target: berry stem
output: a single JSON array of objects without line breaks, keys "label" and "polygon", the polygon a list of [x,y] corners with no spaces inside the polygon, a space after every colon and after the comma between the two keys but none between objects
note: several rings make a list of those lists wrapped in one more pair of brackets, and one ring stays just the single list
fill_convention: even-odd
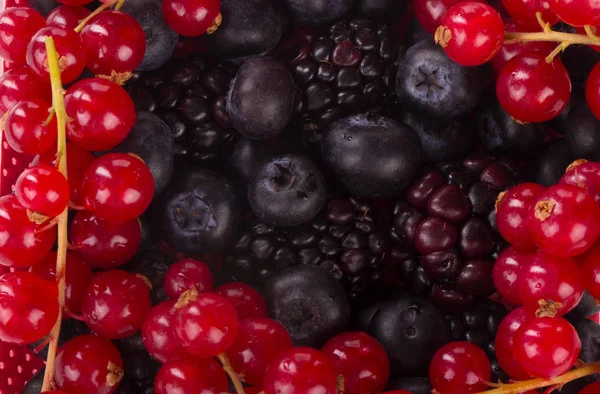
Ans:
[{"label": "berry stem", "polygon": [[499,387],[491,390],[477,393],[475,394],[516,394],[545,387],[560,386],[577,379],[600,372],[600,362],[595,362],[570,371],[564,374],[551,379],[535,379],[509,384],[499,384]]},{"label": "berry stem", "polygon": [[[50,340],[45,372],[42,388],[42,392],[50,391],[54,375],[55,361],[60,333],[62,320],[62,313],[65,302],[65,273],[68,239],[67,241],[68,221],[68,206],[58,217],[58,241],[56,271],[56,279],[58,283],[59,305],[59,313],[54,326],[50,334]],[[52,35],[45,40],[52,91],[52,105],[57,121],[58,136],[57,143],[57,166],[59,171],[67,178],[66,140],[66,121],[67,117],[64,102],[64,90],[62,86],[58,57]]]},{"label": "berry stem", "polygon": [[243,385],[238,375],[234,370],[226,353],[221,353],[217,357],[221,363],[224,371],[228,374],[236,390],[237,394],[245,394],[244,390]]},{"label": "berry stem", "polygon": [[569,45],[577,44],[590,45],[600,45],[600,41],[593,39],[587,35],[584,34],[568,33],[553,31],[548,32],[505,32],[504,36],[505,38],[505,43],[525,42],[536,41],[548,41],[552,42],[565,43]]},{"label": "berry stem", "polygon": [[93,11],[90,15],[83,19],[75,29],[74,28],[75,32],[80,33],[85,26],[92,18],[116,4],[116,10],[120,9],[124,2],[124,0],[115,0],[110,2],[103,4]]}]

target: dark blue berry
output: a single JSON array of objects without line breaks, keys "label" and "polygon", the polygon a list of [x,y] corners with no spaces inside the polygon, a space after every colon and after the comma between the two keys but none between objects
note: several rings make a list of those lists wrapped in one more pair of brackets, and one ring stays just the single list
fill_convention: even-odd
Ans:
[{"label": "dark blue berry", "polygon": [[577,158],[573,155],[566,139],[558,139],[549,143],[541,149],[540,153],[530,161],[530,165],[531,179],[535,182],[548,187],[557,183],[563,175],[567,167],[571,163]]},{"label": "dark blue berry", "polygon": [[368,18],[382,20],[397,21],[402,16],[407,4],[407,0],[356,0],[356,7],[359,14]]},{"label": "dark blue berry", "polygon": [[575,308],[565,315],[566,318],[571,320],[574,319],[582,319],[587,318],[600,313],[600,305],[598,305],[594,297],[585,290],[582,298]]},{"label": "dark blue berry", "polygon": [[353,0],[284,0],[285,4],[295,20],[298,24],[320,25],[339,20],[349,13],[353,5]]},{"label": "dark blue berry", "polygon": [[581,102],[570,110],[567,120],[565,135],[572,153],[577,159],[583,159],[595,161],[600,161],[600,120],[594,116],[585,102]]}]

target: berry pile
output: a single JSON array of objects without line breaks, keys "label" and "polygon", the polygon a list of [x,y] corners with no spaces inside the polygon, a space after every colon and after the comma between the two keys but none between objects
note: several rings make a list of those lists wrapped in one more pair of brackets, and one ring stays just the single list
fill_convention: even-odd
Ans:
[{"label": "berry pile", "polygon": [[0,106],[2,139],[0,171],[0,394],[471,394],[598,393],[600,385],[600,261],[600,36],[600,7],[591,0],[466,0],[34,0],[12,0],[0,14]]}]

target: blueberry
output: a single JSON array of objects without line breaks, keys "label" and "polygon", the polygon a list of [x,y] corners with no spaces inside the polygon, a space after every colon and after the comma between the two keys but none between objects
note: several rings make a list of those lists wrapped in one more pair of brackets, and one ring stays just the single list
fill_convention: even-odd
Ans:
[{"label": "blueberry", "polygon": [[581,319],[590,317],[596,314],[600,313],[600,305],[597,305],[595,298],[586,291],[585,290],[582,298],[575,308],[565,315],[566,318],[570,320],[575,319]]},{"label": "blueberry", "polygon": [[219,174],[202,168],[195,168],[183,173],[174,180],[171,185],[165,192],[157,208],[158,223],[156,227],[161,229],[164,241],[170,246],[178,251],[186,253],[205,253],[217,251],[233,241],[239,227],[241,215],[241,209],[233,187],[228,180]]},{"label": "blueberry", "polygon": [[275,48],[282,36],[282,19],[269,1],[259,0],[223,0],[221,4],[221,13],[223,17],[223,22],[216,32],[205,37],[206,42],[209,52],[226,59],[239,61],[254,55],[263,55]]},{"label": "blueberry", "polygon": [[577,319],[570,322],[576,330],[581,342],[581,351],[578,358],[579,359],[586,363],[591,363],[600,361],[600,325],[588,319]]},{"label": "blueberry", "polygon": [[565,135],[572,153],[578,159],[583,159],[595,161],[600,161],[600,120],[594,116],[585,102],[584,102],[572,108],[568,115]]},{"label": "blueberry", "polygon": [[340,283],[326,270],[318,266],[306,265],[298,265],[284,270],[274,275],[267,281],[264,292],[270,317],[280,322],[290,334],[295,345],[319,347],[331,337],[346,330],[350,313],[350,308],[346,294]]},{"label": "blueberry", "polygon": [[241,66],[232,82],[227,98],[227,111],[231,121],[238,132],[252,139],[264,139],[272,137],[281,132],[291,120],[294,110],[295,86],[293,77],[283,64],[271,57],[255,57],[249,59]]},{"label": "blueberry", "polygon": [[39,12],[43,17],[47,17],[53,10],[62,5],[55,0],[29,0],[28,2],[29,6]]},{"label": "blueberry", "polygon": [[562,56],[561,54],[561,59],[569,74],[573,87],[585,87],[586,81],[589,74],[592,69],[600,60],[600,54],[590,47],[583,45],[571,46]]},{"label": "blueberry", "polygon": [[42,392],[42,388],[44,377],[45,371],[45,367],[43,367],[35,373],[28,381],[23,390],[20,394],[38,394]]},{"label": "blueberry", "polygon": [[169,266],[175,262],[174,258],[152,251],[147,251],[149,252],[138,253],[131,262],[127,264],[128,271],[142,275],[147,278],[152,286],[150,293],[151,299],[154,305],[167,300],[167,296],[163,286],[164,278]]},{"label": "blueberry", "polygon": [[396,80],[396,93],[401,104],[405,106],[407,110],[428,119],[448,120],[458,116],[465,115],[473,110],[479,101],[484,80],[485,69],[481,67],[468,67],[459,65],[447,57],[442,48],[431,40],[423,40],[410,47],[399,62]]},{"label": "blueberry", "polygon": [[353,4],[353,0],[284,0],[285,4],[296,21],[301,24],[316,25],[320,25],[336,21],[342,19],[351,9]]},{"label": "blueberry", "polygon": [[540,154],[531,161],[530,176],[534,182],[541,184],[548,187],[558,182],[564,173],[569,164],[576,158],[571,152],[569,145],[565,139],[558,139],[549,143],[541,150]]},{"label": "blueberry", "polygon": [[331,168],[344,188],[353,195],[363,197],[386,196],[393,196],[402,192],[418,171],[422,169],[424,162],[424,154],[418,137],[414,131],[407,126],[382,116],[360,114],[341,119],[331,124],[326,132],[322,142],[322,159],[327,166]]},{"label": "blueberry", "polygon": [[318,214],[326,203],[327,193],[325,179],[316,165],[306,156],[295,154],[287,154],[270,158],[258,169],[248,188],[248,200],[251,208],[255,215],[265,222],[280,226],[295,226],[306,222]]},{"label": "blueberry", "polygon": [[126,375],[119,383],[118,387],[114,394],[137,394],[139,391],[138,385],[130,378]]},{"label": "blueberry", "polygon": [[419,42],[424,40],[428,40],[433,41],[433,35],[424,28],[416,19],[412,19],[407,28],[405,44],[409,46],[409,47]]},{"label": "blueberry", "polygon": [[359,14],[371,19],[397,21],[402,16],[407,4],[406,0],[356,0],[356,7]]},{"label": "blueberry", "polygon": [[429,394],[432,392],[433,388],[428,377],[410,377],[394,376],[388,383],[387,390],[403,390],[408,391],[414,394]]},{"label": "blueberry", "polygon": [[141,70],[153,70],[158,68],[165,64],[170,58],[178,42],[179,35],[168,27],[163,17],[161,0],[126,0],[121,11],[127,12],[139,22],[144,31],[146,39],[146,49],[144,57],[138,69]]}]

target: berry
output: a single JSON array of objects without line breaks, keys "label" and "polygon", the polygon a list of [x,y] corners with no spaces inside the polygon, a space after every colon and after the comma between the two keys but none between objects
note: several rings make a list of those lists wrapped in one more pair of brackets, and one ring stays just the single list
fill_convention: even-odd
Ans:
[{"label": "berry", "polygon": [[219,394],[224,392],[228,392],[228,382],[226,374],[216,361],[211,359],[199,359],[188,356],[173,360],[167,361],[161,368],[157,374],[154,384],[154,392],[157,394],[169,394],[175,392],[181,394],[192,394],[196,393],[213,394]]},{"label": "berry", "polygon": [[59,0],[61,1],[56,0],[60,3],[63,4],[70,6],[79,6],[88,4],[92,2],[94,0]]},{"label": "berry", "polygon": [[141,333],[145,349],[157,360],[163,363],[176,358],[184,354],[181,345],[174,328],[177,309],[175,308],[176,300],[170,300],[161,303],[153,307],[146,316],[141,328]]},{"label": "berry", "polygon": [[584,389],[578,392],[580,393],[577,394],[594,394],[600,391],[600,381],[599,381],[592,383],[584,387]]},{"label": "berry", "polygon": [[198,293],[195,289],[183,294],[176,306],[177,310],[176,315],[175,330],[180,340],[184,351],[195,356],[203,358],[214,357],[228,350],[234,342],[238,332],[239,320],[235,309],[225,298],[213,293]]},{"label": "berry", "polygon": [[375,339],[363,332],[346,332],[333,337],[325,344],[321,350],[331,361],[337,374],[344,376],[344,389],[350,394],[378,394],[382,392],[388,380],[390,373],[390,363],[384,348]]},{"label": "berry", "polygon": [[282,394],[307,393],[316,390],[323,394],[336,394],[336,389],[337,375],[330,360],[322,353],[317,350],[306,347],[296,347],[282,351],[268,366],[264,376],[263,387],[265,394]]},{"label": "berry", "polygon": [[596,162],[589,162],[585,160],[577,160],[570,164],[562,178],[560,179],[559,183],[573,185],[581,187],[594,197],[595,201],[600,203],[600,163]]},{"label": "berry", "polygon": [[530,29],[538,29],[540,26],[536,16],[537,11],[541,13],[541,19],[545,22],[554,25],[560,21],[558,17],[551,9],[550,4],[551,0],[502,0],[503,7],[514,20]]},{"label": "berry", "polygon": [[56,118],[53,116],[50,122],[46,123],[50,114],[49,110],[52,106],[42,99],[38,98],[34,98],[27,101],[21,101],[12,107],[7,113],[4,128],[6,140],[11,147],[17,152],[29,155],[33,155],[42,153],[48,150],[56,140],[57,136],[57,127]]},{"label": "berry", "polygon": [[214,290],[215,293],[220,295],[228,300],[235,307],[239,319],[242,323],[245,319],[252,318],[260,318],[269,316],[265,300],[260,293],[251,286],[240,282],[232,282],[221,285]]},{"label": "berry", "polygon": [[70,29],[75,29],[79,25],[80,21],[84,19],[90,15],[91,11],[86,8],[82,6],[75,6],[63,5],[55,9],[47,16],[46,20],[47,26],[57,26],[64,27]]},{"label": "berry", "polygon": [[589,249],[597,240],[600,230],[600,208],[592,196],[578,186],[559,184],[548,188],[535,196],[530,205],[527,222],[532,237],[536,245],[543,251],[549,254],[569,257],[578,255]]},{"label": "berry", "polygon": [[600,121],[591,111],[588,105],[584,102],[574,103],[572,110],[571,108],[566,119],[565,134],[566,139],[565,144],[570,153],[556,180],[557,180],[563,175],[566,168],[576,159],[596,160],[600,160],[600,156],[598,148],[600,144],[599,132],[600,128]]},{"label": "berry", "polygon": [[582,256],[582,260],[580,265],[581,269],[581,274],[585,288],[595,299],[600,299],[600,245],[597,244],[584,255]]},{"label": "berry", "polygon": [[460,64],[467,66],[476,66],[486,63],[494,57],[504,42],[504,24],[501,17],[495,9],[486,4],[474,1],[465,1],[451,7],[444,16],[439,27],[435,30],[435,42],[440,45],[451,59]]},{"label": "berry", "polygon": [[65,106],[67,114],[74,120],[67,125],[67,137],[72,143],[85,150],[99,151],[111,149],[124,140],[135,123],[136,117],[135,109],[132,100],[125,90],[117,84],[101,78],[87,78],[79,81],[70,86],[65,97]]},{"label": "berry", "polygon": [[585,89],[586,100],[589,107],[591,111],[596,117],[600,119],[600,66],[596,65],[590,72],[587,78]]},{"label": "berry", "polygon": [[600,325],[596,322],[589,319],[572,319],[571,323],[576,330],[582,344],[580,353],[577,359],[587,363],[593,363],[600,360]]},{"label": "berry", "polygon": [[495,347],[497,360],[504,371],[514,380],[520,381],[530,379],[531,375],[525,371],[513,354],[514,342],[515,335],[523,323],[533,318],[535,314],[522,306],[510,312],[502,321],[498,329],[495,340]]},{"label": "berry", "polygon": [[249,318],[241,322],[239,328],[235,341],[231,347],[227,350],[227,354],[235,371],[242,376],[245,383],[253,385],[262,385],[266,368],[280,353],[292,347],[292,341],[289,334],[282,325],[274,320],[264,317],[256,317],[254,318]]},{"label": "berry", "polygon": [[600,25],[600,5],[594,1],[590,0],[575,0],[571,1],[563,0],[549,0],[550,10],[560,18],[564,22],[572,26],[578,27],[586,25]]},{"label": "berry", "polygon": [[212,290],[213,284],[213,279],[209,268],[206,263],[196,260],[190,258],[178,261],[169,267],[164,279],[164,285],[165,291],[168,297],[176,300],[185,292],[193,288],[200,292],[204,292]]},{"label": "berry", "polygon": [[343,0],[330,3],[317,0],[284,0],[283,2],[292,15],[295,21],[300,24],[317,25],[321,25],[330,22],[336,21],[348,14],[352,7],[353,2],[350,0]]},{"label": "berry", "polygon": [[171,29],[183,36],[198,36],[203,34],[210,28],[211,32],[220,25],[220,14],[221,0],[205,0],[201,1],[183,0],[164,0],[162,4],[162,9],[165,20]]},{"label": "berry", "polygon": [[546,62],[544,54],[537,52],[530,52],[517,55],[509,61],[499,74],[496,84],[496,94],[501,105],[515,120],[523,122],[542,122],[550,120],[558,116],[566,106],[570,98],[571,92],[571,83],[567,71],[559,59],[555,59],[550,63]]},{"label": "berry", "polygon": [[17,180],[15,187],[15,194],[19,202],[22,206],[30,211],[38,213],[50,218],[57,216],[63,212],[67,206],[69,199],[69,186],[67,181],[63,174],[55,168],[44,164],[39,164],[23,171]]},{"label": "berry", "polygon": [[123,12],[109,10],[94,16],[81,31],[81,37],[87,56],[87,66],[94,74],[109,75],[113,72],[121,73],[132,71],[140,65],[144,57],[146,45],[145,35],[139,23],[131,16]]},{"label": "berry", "polygon": [[71,393],[104,394],[114,393],[123,375],[123,362],[118,350],[112,342],[106,338],[90,335],[81,335],[67,342],[57,353],[54,379],[58,387]]},{"label": "berry", "polygon": [[[0,76],[0,111],[7,112],[20,101],[31,101],[35,99],[41,99],[49,102],[51,90],[47,82],[39,77],[28,66],[18,66],[2,73]],[[6,127],[3,129],[6,131]]]},{"label": "berry", "polygon": [[34,34],[46,26],[45,20],[38,12],[31,8],[27,7],[9,7],[0,12],[0,57],[10,62],[13,62],[21,65],[26,63],[26,57],[27,47]]},{"label": "berry", "polygon": [[440,348],[434,356],[429,369],[429,376],[434,389],[442,393],[472,393],[486,390],[491,376],[491,370],[489,361],[483,350],[468,342],[461,341],[449,343]]},{"label": "berry", "polygon": [[498,230],[505,240],[517,247],[527,249],[535,249],[536,246],[529,232],[528,223],[528,213],[531,205],[536,195],[544,190],[543,186],[533,183],[522,183],[500,194],[496,203],[496,223]]},{"label": "berry", "polygon": [[494,285],[500,295],[510,302],[516,305],[522,305],[522,300],[519,293],[519,286],[522,270],[531,262],[535,255],[535,252],[521,250],[513,246],[510,246],[502,251],[498,256],[495,262],[492,273]]},{"label": "berry", "polygon": [[4,273],[0,278],[0,340],[11,343],[26,344],[35,342],[46,336],[55,324],[59,311],[57,283],[46,280],[35,274],[27,272]]},{"label": "berry", "polygon": [[571,369],[578,358],[581,348],[581,342],[574,327],[565,319],[558,317],[551,318],[547,317],[537,317],[523,322],[515,334],[513,348],[513,357],[528,373],[535,377],[546,379],[558,376]]},{"label": "berry", "polygon": [[442,24],[442,20],[449,8],[460,2],[460,0],[414,0],[414,10],[416,19],[429,33],[434,34],[437,28]]}]

